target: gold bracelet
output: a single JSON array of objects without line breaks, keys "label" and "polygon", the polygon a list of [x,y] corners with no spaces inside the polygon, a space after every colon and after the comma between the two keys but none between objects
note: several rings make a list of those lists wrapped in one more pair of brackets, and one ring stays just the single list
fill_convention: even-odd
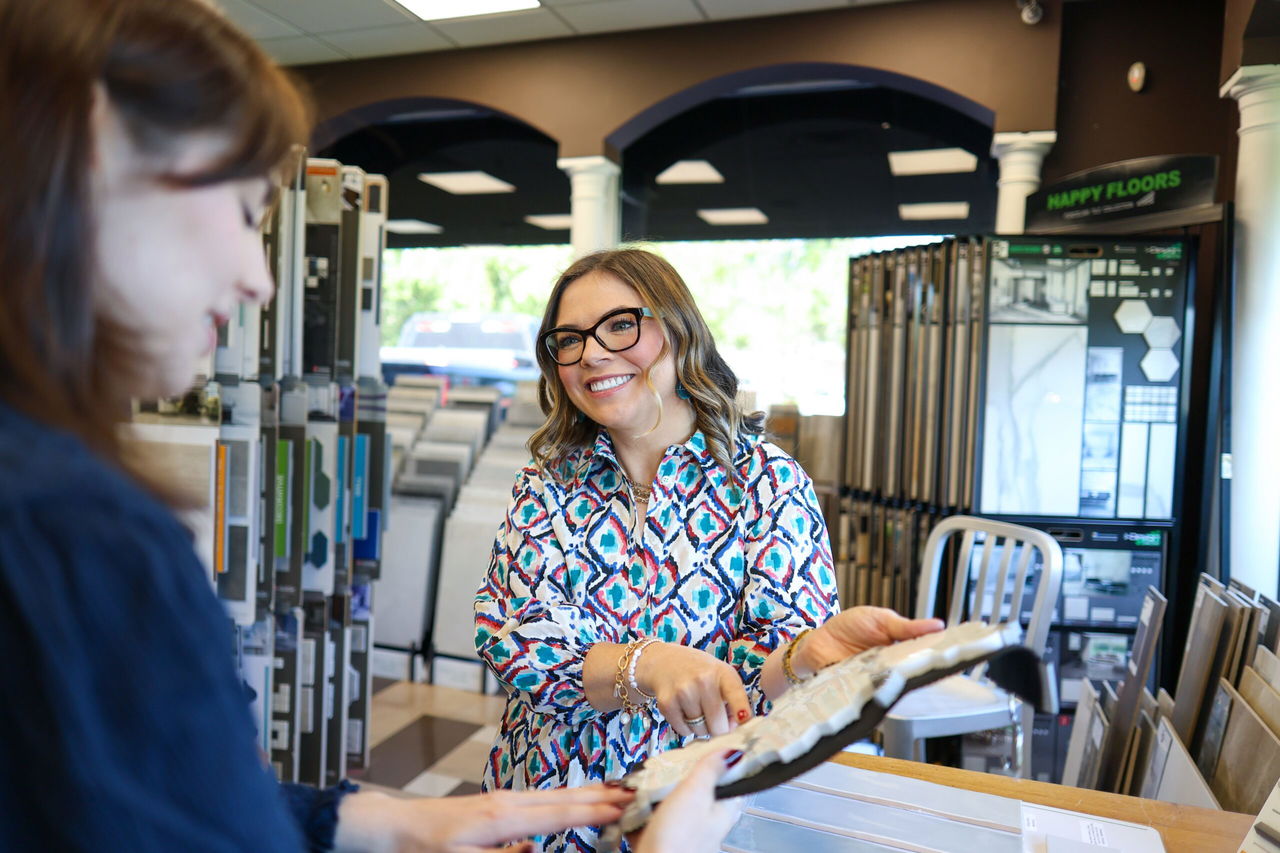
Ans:
[{"label": "gold bracelet", "polygon": [[637,703],[632,701],[628,689],[628,678],[630,671],[630,662],[637,651],[653,641],[645,637],[630,643],[619,658],[614,683],[614,695],[622,702],[622,711],[633,715],[638,714],[653,703],[654,699],[646,697],[647,701]]},{"label": "gold bracelet", "polygon": [[799,685],[805,680],[797,676],[793,668],[792,661],[793,656],[802,639],[814,629],[806,628],[797,635],[790,643],[784,653],[782,664],[783,673],[787,680],[792,685]]}]

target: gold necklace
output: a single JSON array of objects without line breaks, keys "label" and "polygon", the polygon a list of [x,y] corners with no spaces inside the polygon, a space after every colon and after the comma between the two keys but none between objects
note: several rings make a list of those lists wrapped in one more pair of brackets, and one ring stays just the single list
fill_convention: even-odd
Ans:
[{"label": "gold necklace", "polygon": [[648,503],[652,494],[652,486],[642,486],[636,483],[624,474],[626,480],[633,493],[637,503]]}]

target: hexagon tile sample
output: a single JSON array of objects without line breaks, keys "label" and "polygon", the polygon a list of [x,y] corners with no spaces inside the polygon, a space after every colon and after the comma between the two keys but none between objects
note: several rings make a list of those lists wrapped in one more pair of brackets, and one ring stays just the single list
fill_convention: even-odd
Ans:
[{"label": "hexagon tile sample", "polygon": [[1116,321],[1121,331],[1125,333],[1143,333],[1152,320],[1152,315],[1145,301],[1139,300],[1124,300],[1117,309],[1114,315]]},{"label": "hexagon tile sample", "polygon": [[1179,362],[1177,357],[1169,348],[1153,348],[1144,356],[1140,363],[1141,369],[1149,381],[1156,382],[1166,382],[1171,380],[1179,368]]},{"label": "hexagon tile sample", "polygon": [[1152,348],[1170,348],[1180,339],[1181,331],[1175,319],[1171,317],[1155,317],[1150,322],[1143,333],[1146,343]]}]

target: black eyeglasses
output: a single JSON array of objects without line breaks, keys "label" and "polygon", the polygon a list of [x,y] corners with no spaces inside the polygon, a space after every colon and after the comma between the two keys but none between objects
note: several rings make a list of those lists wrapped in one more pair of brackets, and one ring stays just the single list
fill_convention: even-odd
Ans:
[{"label": "black eyeglasses", "polygon": [[539,340],[556,363],[562,366],[569,366],[579,363],[585,350],[585,342],[588,336],[593,337],[605,349],[611,352],[621,352],[634,346],[639,342],[641,318],[654,316],[649,308],[623,308],[609,312],[590,328],[556,327],[540,334]]}]

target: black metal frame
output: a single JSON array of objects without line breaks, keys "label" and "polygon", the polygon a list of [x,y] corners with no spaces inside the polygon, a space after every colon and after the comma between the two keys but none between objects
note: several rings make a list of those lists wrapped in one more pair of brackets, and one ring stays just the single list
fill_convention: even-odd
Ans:
[{"label": "black metal frame", "polygon": [[[1107,237],[1179,238],[1189,244],[1186,305],[1187,327],[1184,331],[1181,407],[1177,454],[1182,463],[1175,472],[1175,522],[1169,530],[1168,560],[1163,574],[1171,621],[1162,633],[1157,682],[1171,690],[1176,680],[1192,612],[1198,575],[1204,570],[1226,582],[1230,576],[1228,552],[1229,494],[1220,477],[1221,453],[1229,452],[1231,348],[1234,282],[1234,225],[1232,204],[1212,204],[1076,228],[1068,227],[1030,231],[1027,236],[1066,236],[1089,239],[1101,227]],[[1198,466],[1188,449],[1205,448]]]}]

